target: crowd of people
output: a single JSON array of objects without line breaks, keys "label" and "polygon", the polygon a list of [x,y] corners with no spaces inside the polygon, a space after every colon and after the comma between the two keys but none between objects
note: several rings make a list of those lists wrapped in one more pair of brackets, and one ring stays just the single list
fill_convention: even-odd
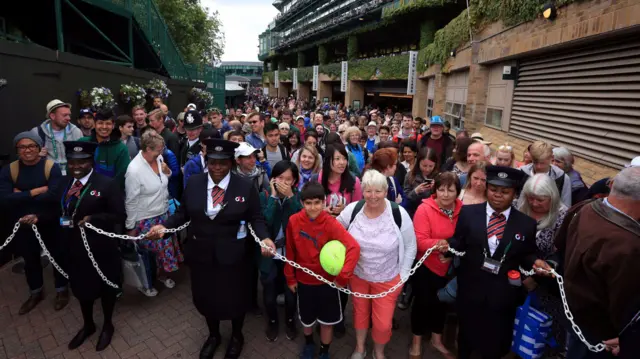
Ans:
[{"label": "crowd of people", "polygon": [[[77,121],[71,121],[71,104],[55,99],[46,105],[47,119],[33,129],[16,135],[13,143],[18,159],[0,171],[0,199],[9,221],[21,223],[11,247],[24,261],[29,294],[18,314],[27,314],[44,299],[41,248],[30,225],[36,225],[51,255],[69,277],[54,269],[55,310],[63,310],[73,293],[80,303],[84,324],[68,346],[75,350],[94,333],[93,302],[100,298],[105,321],[95,349],[100,352],[109,345],[116,329],[111,320],[123,282],[122,258],[129,252],[152,267],[137,289],[145,296],[156,297],[158,285],[179,291],[174,274],[188,262],[194,306],[205,319],[210,333],[200,352],[200,359],[211,359],[221,342],[220,321],[231,320],[233,329],[224,358],[239,358],[244,347],[243,324],[246,313],[265,314],[265,339],[275,343],[280,335],[279,304],[285,307],[285,337],[294,341],[301,325],[304,338],[301,359],[328,358],[332,338],[346,335],[345,309],[351,301],[356,341],[351,359],[367,358],[367,336],[371,333],[373,358],[383,359],[394,328],[395,309],[410,310],[412,336],[408,357],[422,358],[425,335],[442,357],[468,359],[476,352],[484,359],[501,358],[511,350],[516,310],[531,293],[540,298],[539,310],[554,317],[552,335],[559,345],[546,351],[549,357],[562,355],[570,359],[621,357],[640,358],[637,318],[640,307],[640,288],[633,276],[640,267],[640,156],[614,176],[587,186],[576,169],[570,150],[538,140],[518,154],[511,145],[486,142],[481,133],[452,132],[450,124],[437,115],[428,119],[371,107],[357,111],[338,103],[303,102],[290,98],[269,98],[254,88],[241,108],[201,109],[190,103],[174,118],[161,98],[155,98],[152,109],[136,106],[129,113],[116,116],[111,109],[81,109]],[[566,319],[560,294],[550,269],[564,275],[566,295],[578,325],[590,343],[606,342],[607,352],[589,352]],[[329,275],[318,259],[324,244],[337,240],[346,248],[344,264],[338,275]],[[457,315],[456,349],[444,343],[447,312]],[[361,293],[381,294],[405,282],[401,289],[370,299],[350,296],[326,283]],[[88,223],[107,232],[130,235],[130,240],[115,240],[86,228]],[[276,253],[322,276],[323,281],[273,257]],[[442,297],[453,288],[455,305]],[[429,255],[411,276],[412,269],[428,251]],[[519,269],[538,271],[533,276],[521,275]],[[317,322],[320,344],[313,337]]]}]

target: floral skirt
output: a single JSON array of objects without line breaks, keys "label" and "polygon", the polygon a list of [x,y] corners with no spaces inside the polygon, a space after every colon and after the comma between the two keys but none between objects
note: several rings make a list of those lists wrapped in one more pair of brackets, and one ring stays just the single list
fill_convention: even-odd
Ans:
[{"label": "floral skirt", "polygon": [[[176,235],[173,235],[168,238],[164,238],[159,240],[150,240],[144,239],[137,242],[139,247],[155,253],[158,268],[162,268],[166,272],[173,272],[179,270],[179,264],[184,262],[184,257],[181,251]],[[165,223],[168,218],[168,214],[163,214],[163,215],[139,221],[134,229],[136,230],[136,235],[149,232],[150,228],[156,225]]]}]

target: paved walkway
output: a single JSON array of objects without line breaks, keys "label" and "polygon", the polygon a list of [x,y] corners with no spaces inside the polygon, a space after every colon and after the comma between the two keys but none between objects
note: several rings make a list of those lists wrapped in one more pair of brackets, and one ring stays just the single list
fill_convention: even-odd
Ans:
[{"label": "paved walkway", "polygon": [[[77,350],[69,351],[66,345],[80,328],[82,323],[78,302],[73,298],[64,310],[57,312],[53,310],[54,293],[51,266],[46,268],[45,300],[27,315],[18,316],[18,311],[28,292],[24,276],[11,273],[10,264],[0,269],[0,359],[32,359],[43,358],[68,359],[85,358],[128,358],[151,359],[178,358],[182,359],[197,358],[200,348],[208,332],[205,323],[192,304],[187,269],[181,270],[177,279],[177,287],[171,290],[161,289],[157,297],[148,299],[131,287],[125,288],[125,296],[117,303],[114,321],[116,333],[110,347],[100,353],[95,353],[97,334]],[[287,340],[282,329],[280,337],[276,343],[267,342],[264,336],[264,319],[249,315],[245,323],[245,347],[242,358],[251,359],[296,359],[303,341],[302,334],[293,342]],[[407,359],[407,351],[410,340],[410,330],[409,311],[397,311],[396,315],[401,327],[396,330],[386,352],[389,359]],[[331,354],[333,359],[348,359],[355,344],[354,332],[351,328],[344,338],[335,340],[331,347]],[[214,358],[222,359],[230,331],[230,324],[223,322],[222,328],[223,342]],[[97,301],[95,318],[99,331],[102,323],[100,305]],[[424,359],[442,358],[432,351],[426,351]],[[347,316],[347,327],[352,322],[349,308]]]}]

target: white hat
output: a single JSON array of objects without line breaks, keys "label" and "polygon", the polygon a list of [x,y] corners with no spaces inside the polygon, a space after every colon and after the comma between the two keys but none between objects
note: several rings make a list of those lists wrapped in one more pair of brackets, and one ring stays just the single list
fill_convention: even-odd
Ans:
[{"label": "white hat", "polygon": [[290,129],[290,127],[288,123],[284,122],[283,122],[278,125],[279,129],[284,129],[282,128]]},{"label": "white hat", "polygon": [[372,127],[372,126],[377,128],[377,123],[374,121],[370,121],[367,126],[368,127]]},{"label": "white hat", "polygon": [[640,156],[636,156],[638,157],[633,158],[631,162],[629,164],[625,165],[626,168],[635,167],[640,167]]},{"label": "white hat", "polygon": [[46,117],[47,115],[47,118],[49,114],[55,110],[60,107],[66,107],[71,108],[71,104],[60,101],[62,100],[54,99],[48,103],[46,107],[47,111]]},{"label": "white hat", "polygon": [[475,133],[473,133],[470,138],[473,140],[474,140],[486,145],[490,145],[493,143],[489,141],[485,141],[482,134],[478,132]]},{"label": "white hat", "polygon": [[187,109],[197,110],[197,106],[195,104],[191,103],[190,102],[187,106]]},{"label": "white hat", "polygon": [[240,142],[239,146],[235,149],[235,158],[250,156],[250,155],[255,153],[259,150],[250,145],[249,143],[245,142]]}]

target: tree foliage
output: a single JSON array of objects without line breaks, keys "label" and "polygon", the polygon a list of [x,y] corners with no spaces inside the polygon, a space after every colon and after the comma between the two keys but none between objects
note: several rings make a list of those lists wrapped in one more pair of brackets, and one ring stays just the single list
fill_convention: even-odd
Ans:
[{"label": "tree foliage", "polygon": [[224,52],[224,35],[218,12],[214,10],[210,15],[208,8],[201,5],[199,0],[155,0],[164,19],[171,35],[186,62],[190,63],[205,64],[211,64],[219,61]]}]

